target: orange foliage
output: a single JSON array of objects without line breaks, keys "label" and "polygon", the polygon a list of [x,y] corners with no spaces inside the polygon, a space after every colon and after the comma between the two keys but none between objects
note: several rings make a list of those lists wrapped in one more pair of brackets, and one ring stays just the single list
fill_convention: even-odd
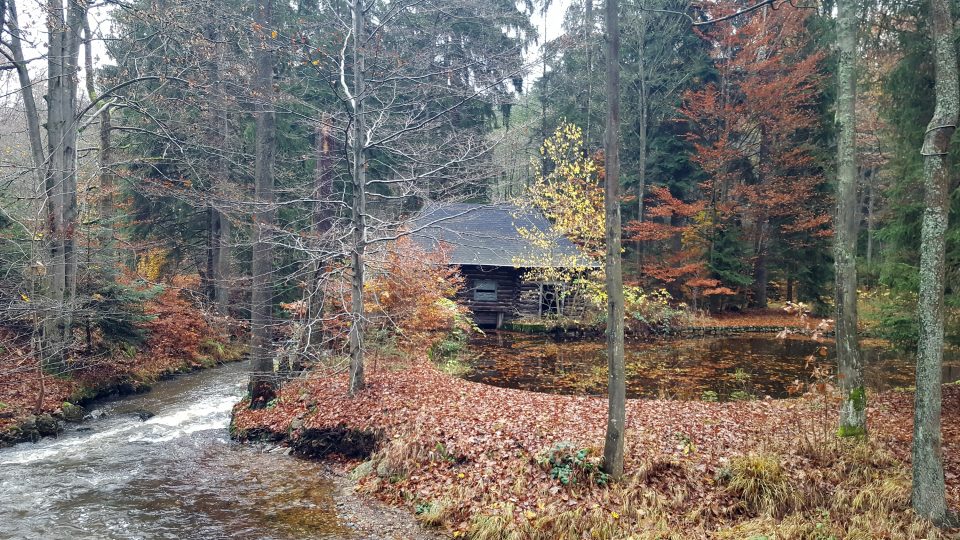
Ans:
[{"label": "orange foliage", "polygon": [[[107,355],[90,355],[78,349],[68,363],[69,379],[40,374],[38,357],[30,353],[29,334],[18,335],[12,328],[0,328],[0,342],[7,354],[0,355],[0,423],[0,440],[4,431],[13,427],[29,415],[37,412],[57,413],[62,405],[79,391],[94,392],[119,384],[139,384],[152,382],[162,375],[202,367],[211,341],[225,343],[228,339],[224,331],[212,325],[203,311],[191,302],[185,294],[197,290],[199,279],[195,276],[175,276],[163,292],[145,303],[143,311],[153,319],[139,324],[148,332],[146,342],[131,356],[116,348]],[[220,359],[215,351],[207,361]]]},{"label": "orange foliage", "polygon": [[[448,265],[445,251],[427,251],[408,237],[404,236],[386,246],[383,252],[372,254],[368,261],[371,267],[364,288],[364,306],[368,331],[378,329],[395,332],[404,344],[425,342],[419,338],[426,333],[448,330],[459,324],[464,324],[466,309],[454,303],[452,299],[463,285],[464,281],[457,267]],[[340,343],[345,343],[350,325],[350,311],[351,295],[348,271],[344,270],[341,278],[328,280],[324,293],[331,301],[324,320],[327,333]],[[285,307],[294,312],[298,306],[291,304]]]},{"label": "orange foliage", "polygon": [[448,259],[444,251],[428,252],[407,237],[402,237],[388,246],[385,257],[373,277],[365,286],[365,306],[371,317],[381,318],[381,324],[395,326],[403,338],[410,340],[416,333],[447,330],[454,326],[457,313],[463,313],[464,309],[455,307],[450,301],[465,283],[457,268],[447,264]]},{"label": "orange foliage", "polygon": [[[696,201],[687,203],[673,196],[668,188],[661,186],[651,186],[645,207],[645,222],[631,221],[625,227],[625,232],[634,241],[659,242],[664,255],[655,259],[646,261],[641,270],[642,275],[666,285],[688,278],[686,285],[690,287],[689,279],[700,280],[705,279],[706,267],[704,259],[704,245],[694,233],[695,223],[706,207],[706,201]],[[683,244],[680,250],[671,250],[668,246],[669,242],[678,237]]]},{"label": "orange foliage", "polygon": [[[705,266],[712,239],[726,227],[738,227],[758,261],[765,261],[774,254],[776,245],[785,253],[810,244],[830,233],[829,202],[822,193],[823,173],[813,156],[811,136],[818,122],[817,97],[825,79],[820,70],[823,52],[810,52],[805,10],[783,10],[758,11],[738,19],[736,29],[731,21],[712,26],[704,37],[714,45],[714,61],[721,81],[686,92],[680,112],[693,126],[688,136],[695,150],[692,158],[709,177],[700,186],[701,201],[687,202],[676,199],[666,188],[651,188],[644,223],[630,225],[627,229],[636,240],[661,242],[665,251],[673,252],[644,270],[648,277],[668,282],[687,278],[686,286],[697,290],[704,286],[695,282],[708,278]],[[711,295],[737,295],[740,284],[718,283],[708,288]],[[733,2],[716,6],[717,13],[736,10]],[[669,245],[674,239],[682,240],[679,251]]]},{"label": "orange foliage", "polygon": [[138,353],[134,360],[134,369],[144,377],[153,378],[169,370],[171,366],[199,367],[204,343],[213,340],[226,339],[218,331],[211,327],[204,313],[185,297],[182,293],[197,287],[196,280],[178,276],[173,279],[173,283],[155,298],[146,303],[144,312],[152,318],[141,325],[149,332],[146,342],[146,349]]}]

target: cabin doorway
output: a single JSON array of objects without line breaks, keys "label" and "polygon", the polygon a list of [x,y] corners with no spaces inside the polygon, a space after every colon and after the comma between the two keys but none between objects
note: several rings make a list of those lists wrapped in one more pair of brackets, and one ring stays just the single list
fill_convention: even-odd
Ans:
[{"label": "cabin doorway", "polygon": [[499,329],[503,326],[504,316],[503,312],[489,311],[476,311],[473,316],[475,325],[481,328],[488,328]]}]

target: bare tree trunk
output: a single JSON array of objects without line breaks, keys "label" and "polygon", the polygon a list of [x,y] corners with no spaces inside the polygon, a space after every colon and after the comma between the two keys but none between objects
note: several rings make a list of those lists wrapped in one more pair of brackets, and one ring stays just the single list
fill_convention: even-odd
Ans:
[{"label": "bare tree trunk", "polygon": [[9,14],[7,21],[10,34],[10,40],[9,45],[13,56],[11,60],[15,67],[17,73],[24,105],[27,124],[27,131],[35,173],[39,184],[45,184],[45,165],[46,159],[42,141],[41,126],[38,112],[33,92],[33,84],[28,72],[26,62],[23,54],[17,9],[15,0],[7,0],[7,7]]},{"label": "bare tree trunk", "polygon": [[[324,113],[316,130],[316,162],[312,229],[319,243],[318,247],[322,253],[325,247],[325,237],[331,227],[332,215],[330,198],[332,194],[334,140],[331,131],[331,117]],[[323,320],[324,293],[322,285],[324,268],[322,262],[319,256],[312,269],[313,279],[310,290],[308,320],[310,327],[305,346],[314,347],[323,343]]]},{"label": "bare tree trunk", "polygon": [[350,345],[350,362],[349,393],[353,395],[364,387],[363,321],[365,317],[363,301],[364,275],[364,255],[366,240],[366,148],[366,133],[364,103],[365,70],[364,43],[365,30],[362,0],[353,0],[352,7],[353,31],[353,69],[354,81],[352,153],[352,177],[353,182],[352,219],[354,230],[354,247],[352,261],[352,324],[349,337]]},{"label": "bare tree trunk", "polygon": [[[549,137],[547,126],[547,106],[548,90],[547,67],[547,38],[546,15],[546,9],[543,13],[544,19],[544,32],[542,50],[541,92],[539,97],[541,108],[541,134],[540,139],[541,143]],[[541,159],[541,164],[542,170],[547,170],[547,159],[544,155]],[[527,175],[528,185],[531,177]]]},{"label": "bare tree trunk", "polygon": [[607,116],[605,146],[605,212],[607,320],[608,398],[608,417],[604,449],[604,470],[615,479],[622,476],[624,467],[625,407],[624,320],[625,312],[622,276],[619,168],[619,133],[620,121],[619,98],[619,47],[618,0],[606,0],[605,15],[607,34],[606,74]]},{"label": "bare tree trunk", "polygon": [[755,292],[754,303],[755,307],[762,309],[766,309],[768,305],[767,288],[768,290],[768,270],[765,247],[761,247],[760,251],[757,253],[754,274],[754,294]]},{"label": "bare tree trunk", "polygon": [[49,0],[47,7],[48,44],[47,145],[46,180],[48,231],[50,246],[47,295],[53,306],[53,312],[46,318],[44,362],[48,370],[57,371],[63,369],[72,336],[72,316],[75,306],[77,255],[75,243],[77,220],[77,175],[76,171],[78,127],[76,116],[77,79],[80,39],[83,21],[86,16],[86,4],[75,0],[67,0],[66,10],[62,0]]},{"label": "bare tree trunk", "polygon": [[[100,115],[98,161],[100,232],[99,237],[102,263],[101,267],[110,280],[116,271],[116,258],[114,248],[113,230],[115,218],[115,207],[113,198],[114,184],[114,176],[111,169],[112,151],[111,135],[112,130],[111,113],[109,104],[103,104]],[[93,102],[97,99],[96,82],[96,76],[93,64],[92,45],[93,38],[90,28],[88,16],[83,18],[83,29],[85,37],[84,51],[86,88],[89,99]]]},{"label": "bare tree trunk", "polygon": [[754,276],[754,295],[753,302],[754,306],[763,309],[768,307],[767,289],[768,285],[767,244],[767,238],[769,226],[769,219],[764,218],[761,222],[757,224],[757,237],[754,244],[755,248],[755,255],[753,278]]},{"label": "bare tree trunk", "polygon": [[228,215],[217,206],[225,200],[230,177],[227,150],[229,130],[229,119],[226,87],[220,72],[220,64],[223,60],[222,45],[218,45],[219,58],[212,63],[213,78],[216,82],[218,103],[214,105],[215,111],[212,134],[216,153],[211,190],[213,203],[211,207],[211,217],[212,241],[209,247],[211,251],[211,266],[210,270],[213,289],[213,300],[220,314],[229,314],[230,303],[232,252],[232,230]]},{"label": "bare tree trunk", "polygon": [[[7,0],[0,0],[0,32],[2,32],[6,27],[7,22],[8,4]],[[4,55],[11,63],[15,63],[14,59],[10,56],[5,54]],[[15,24],[13,28],[16,28]]]},{"label": "bare tree trunk", "polygon": [[[3,5],[3,13],[4,25],[0,25],[0,31],[6,26],[9,34],[8,44],[11,55],[6,57],[13,65],[17,73],[20,90],[24,105],[27,128],[27,135],[30,145],[35,181],[33,193],[38,197],[46,192],[46,158],[42,140],[41,126],[33,90],[33,85],[23,53],[16,0],[7,0]],[[35,234],[31,246],[31,267],[30,292],[33,297],[42,294],[46,284],[42,276],[48,270],[40,265],[48,264],[46,246],[40,235]],[[45,335],[48,313],[38,312],[31,317],[33,325],[30,343],[31,351],[45,360],[38,366],[41,384],[41,398],[43,393],[43,369],[47,363],[45,356],[48,350]],[[46,226],[45,222],[38,225],[35,233],[41,232]],[[47,210],[44,203],[42,211]]]},{"label": "bare tree trunk", "polygon": [[206,215],[207,227],[205,257],[205,265],[204,269],[200,274],[200,289],[208,300],[214,300],[216,291],[213,278],[215,261],[216,246],[218,242],[219,230],[219,217],[214,206],[212,192],[206,205]]},{"label": "bare tree trunk", "polygon": [[[638,162],[637,205],[637,222],[642,224],[644,217],[644,201],[646,186],[648,140],[649,103],[648,88],[646,83],[645,44],[647,29],[647,13],[640,13],[641,19],[638,36],[639,50],[637,56],[638,79],[639,83],[638,96],[639,121],[638,130],[639,141],[637,158]],[[636,240],[636,263],[638,275],[642,270],[643,250],[643,241]]]},{"label": "bare tree trunk", "polygon": [[[274,249],[270,240],[275,221],[274,194],[274,170],[276,147],[276,132],[273,89],[273,75],[274,59],[269,40],[265,38],[255,53],[256,65],[253,83],[254,98],[257,102],[256,123],[255,172],[255,203],[253,239],[251,310],[251,380],[250,384],[251,408],[262,408],[276,396],[277,386],[274,371],[272,337]],[[256,21],[267,35],[272,27],[273,0],[259,0],[256,7]]]},{"label": "bare tree trunk", "polygon": [[839,125],[838,153],[837,212],[835,223],[835,239],[834,250],[836,277],[836,331],[838,376],[842,397],[839,419],[839,435],[844,436],[862,436],[866,434],[866,396],[864,384],[863,367],[857,336],[857,304],[856,236],[858,211],[857,204],[857,176],[855,136],[856,65],[855,61],[857,38],[856,4],[851,0],[843,0],[837,3],[838,15],[837,43],[840,55],[838,77],[838,108],[837,117]]},{"label": "bare tree trunk", "polygon": [[584,43],[586,47],[587,73],[587,92],[584,110],[585,121],[586,147],[590,145],[592,102],[593,74],[593,46],[592,41],[593,19],[593,0],[585,0],[584,21]]},{"label": "bare tree trunk", "polygon": [[875,175],[872,172],[867,186],[869,191],[867,206],[867,227],[866,262],[868,267],[872,266],[873,244],[874,214],[876,192],[873,185]]},{"label": "bare tree trunk", "polygon": [[232,227],[228,217],[223,211],[217,211],[217,218],[218,232],[217,237],[218,241],[214,251],[214,262],[213,266],[214,274],[215,302],[220,313],[226,315],[230,313],[230,300],[232,273]]},{"label": "bare tree trunk", "polygon": [[957,54],[953,38],[954,23],[950,3],[946,0],[930,0],[930,11],[936,79],[935,85],[936,103],[934,114],[929,123],[921,152],[924,159],[924,196],[925,206],[922,225],[919,297],[918,307],[920,323],[916,376],[915,409],[912,460],[913,471],[912,504],[917,515],[943,525],[949,518],[945,498],[945,482],[942,460],[941,421],[942,367],[944,336],[944,304],[945,236],[948,223],[950,174],[947,161],[949,149],[960,113],[960,83],[958,79]]}]

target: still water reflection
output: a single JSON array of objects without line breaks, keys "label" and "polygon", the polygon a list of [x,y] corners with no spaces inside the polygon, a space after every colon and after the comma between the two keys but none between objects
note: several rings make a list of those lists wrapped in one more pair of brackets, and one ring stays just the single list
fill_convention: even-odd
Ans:
[{"label": "still water reflection", "polygon": [[[796,380],[809,381],[815,366],[820,365],[832,372],[834,349],[833,340],[815,341],[808,338],[792,336],[782,340],[768,334],[746,334],[731,336],[676,339],[628,343],[626,353],[627,397],[661,397],[677,399],[728,399],[745,396],[782,398],[789,395],[788,389]],[[472,370],[467,379],[499,386],[562,394],[605,394],[607,383],[605,345],[601,340],[556,341],[547,336],[504,332],[491,332],[471,343]],[[866,342],[864,346],[867,385],[875,391],[912,386],[914,377],[913,357],[878,343]],[[960,353],[947,351],[944,369],[945,383],[960,380]]]}]

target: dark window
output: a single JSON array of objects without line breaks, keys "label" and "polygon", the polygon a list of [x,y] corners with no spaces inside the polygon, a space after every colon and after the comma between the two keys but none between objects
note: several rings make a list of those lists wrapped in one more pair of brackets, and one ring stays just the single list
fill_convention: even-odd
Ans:
[{"label": "dark window", "polygon": [[493,280],[478,280],[475,285],[474,298],[475,301],[497,301],[497,282]]}]

